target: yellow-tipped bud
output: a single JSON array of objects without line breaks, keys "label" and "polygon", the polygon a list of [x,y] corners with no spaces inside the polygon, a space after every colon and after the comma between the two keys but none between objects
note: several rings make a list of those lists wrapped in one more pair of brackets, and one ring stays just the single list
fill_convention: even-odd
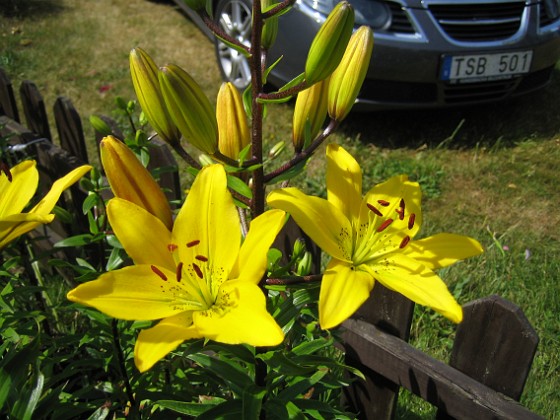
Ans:
[{"label": "yellow-tipped bud", "polygon": [[158,218],[170,229],[172,228],[172,213],[167,198],[158,184],[132,151],[121,141],[112,136],[107,136],[100,142],[100,149],[101,161],[110,186],[115,196],[131,202],[143,208]]},{"label": "yellow-tipped bud", "polygon": [[284,151],[285,147],[285,141],[281,141],[277,143],[269,150],[268,156],[271,160],[276,158]]},{"label": "yellow-tipped bud", "polygon": [[168,110],[174,122],[185,139],[200,150],[212,156],[217,150],[218,144],[218,131],[216,117],[212,106],[200,87],[188,73],[176,65],[171,64],[161,68],[159,74],[159,81]]},{"label": "yellow-tipped bud", "polygon": [[[266,19],[264,23],[262,31],[261,44],[263,48],[268,50],[274,43],[276,39],[278,31],[278,16],[274,16]],[[271,9],[277,2],[274,0],[261,0],[261,11],[265,12]]]},{"label": "yellow-tipped bud", "polygon": [[332,75],[329,80],[328,95],[328,112],[331,118],[340,121],[344,119],[350,111],[357,97],[363,83],[370,63],[374,42],[372,29],[366,26],[362,26],[352,35],[346,51],[339,66]]},{"label": "yellow-tipped bud", "polygon": [[139,48],[133,48],[129,55],[130,69],[133,84],[135,92],[141,107],[148,121],[153,128],[162,139],[170,144],[178,144],[180,140],[180,132],[172,120],[167,110],[158,79],[158,68],[152,59],[146,52]]},{"label": "yellow-tipped bud", "polygon": [[354,25],[354,11],[351,5],[346,1],[342,1],[336,5],[327,18],[316,35],[311,45],[308,55],[305,67],[305,78],[309,86],[319,81],[327,78],[337,67],[340,62],[352,33]]},{"label": "yellow-tipped bud", "polygon": [[244,110],[241,96],[238,90],[231,82],[222,84],[217,97],[217,104],[216,113],[219,135],[219,149],[222,154],[233,159],[237,159],[241,150],[245,148],[250,142],[250,133],[247,121],[247,116]]},{"label": "yellow-tipped bud", "polygon": [[293,117],[293,129],[292,136],[294,147],[297,153],[301,151],[305,142],[306,125],[309,124],[309,135],[311,140],[319,133],[324,123],[327,113],[327,104],[328,80],[324,80],[300,92],[297,97]]}]

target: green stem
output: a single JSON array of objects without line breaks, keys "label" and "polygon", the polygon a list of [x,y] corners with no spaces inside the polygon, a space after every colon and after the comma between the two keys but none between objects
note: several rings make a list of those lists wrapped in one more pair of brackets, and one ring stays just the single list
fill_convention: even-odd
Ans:
[{"label": "green stem", "polygon": [[321,134],[317,136],[315,140],[304,150],[298,153],[289,161],[285,164],[278,168],[272,172],[264,176],[264,183],[269,182],[278,176],[284,173],[292,168],[296,165],[305,160],[309,158],[318,147],[323,143],[325,139],[333,133],[339,125],[338,121],[331,119],[328,125]]},{"label": "green stem", "polygon": [[131,410],[130,413],[133,418],[137,417],[137,407],[135,399],[134,394],[128,375],[125,364],[124,356],[120,342],[118,327],[118,320],[113,318],[111,324],[112,328],[113,340],[116,350],[119,367],[123,381],[124,381],[127,397],[130,403]]}]

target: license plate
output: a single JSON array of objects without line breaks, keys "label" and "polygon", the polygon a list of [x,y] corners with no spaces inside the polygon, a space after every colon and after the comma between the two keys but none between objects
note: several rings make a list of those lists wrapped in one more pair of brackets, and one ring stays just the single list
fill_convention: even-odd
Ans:
[{"label": "license plate", "polygon": [[455,56],[449,55],[443,57],[443,63],[441,76],[442,80],[456,83],[467,82],[472,82],[501,79],[509,78],[529,72],[533,53],[532,51],[517,52]]}]

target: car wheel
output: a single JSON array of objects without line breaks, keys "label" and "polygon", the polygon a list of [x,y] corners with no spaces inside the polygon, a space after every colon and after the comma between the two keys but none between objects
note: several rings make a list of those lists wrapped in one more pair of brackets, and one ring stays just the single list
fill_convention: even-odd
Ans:
[{"label": "car wheel", "polygon": [[[217,5],[215,11],[215,21],[224,32],[236,39],[241,43],[247,46],[250,46],[252,8],[250,0],[220,0]],[[228,46],[215,37],[215,49],[218,63],[222,76],[225,80],[233,83],[238,89],[243,90],[250,84],[251,78],[251,73],[249,63],[247,57]]]}]

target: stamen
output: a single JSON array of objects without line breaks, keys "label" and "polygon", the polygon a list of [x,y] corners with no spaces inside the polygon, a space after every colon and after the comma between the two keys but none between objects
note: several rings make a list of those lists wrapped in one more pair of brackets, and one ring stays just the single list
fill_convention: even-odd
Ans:
[{"label": "stamen", "polygon": [[179,262],[176,269],[176,276],[177,282],[180,282],[182,278],[182,274],[183,262]]},{"label": "stamen", "polygon": [[151,270],[163,280],[166,281],[168,280],[167,276],[157,267],[153,265],[151,265]]},{"label": "stamen", "polygon": [[174,252],[178,247],[178,245],[174,244],[168,244],[167,247],[169,252]]},{"label": "stamen", "polygon": [[380,200],[377,201],[380,205],[385,207],[390,205],[390,203],[388,201],[380,199]]},{"label": "stamen", "polygon": [[376,231],[379,233],[386,229],[393,221],[393,219],[386,219],[377,229]]},{"label": "stamen", "polygon": [[383,215],[376,207],[369,203],[367,203],[367,207],[375,214],[380,217],[383,217]]},{"label": "stamen", "polygon": [[402,249],[409,243],[410,239],[410,238],[408,235],[404,237],[401,242],[399,248]]},{"label": "stamen", "polygon": [[197,275],[200,279],[203,279],[203,274],[200,268],[196,263],[192,263],[192,266]]},{"label": "stamen", "polygon": [[207,262],[208,260],[208,258],[204,256],[200,255],[196,255],[198,256],[195,256],[195,260],[196,259],[203,262]]},{"label": "stamen", "polygon": [[415,214],[413,213],[409,215],[408,228],[409,230],[413,228],[415,220]]},{"label": "stamen", "polygon": [[190,248],[195,246],[199,244],[200,242],[200,240],[193,240],[195,241],[190,241],[192,242],[187,243],[187,247]]},{"label": "stamen", "polygon": [[398,212],[399,214],[399,220],[403,220],[405,215],[405,202],[403,197],[400,202],[400,212]]}]

